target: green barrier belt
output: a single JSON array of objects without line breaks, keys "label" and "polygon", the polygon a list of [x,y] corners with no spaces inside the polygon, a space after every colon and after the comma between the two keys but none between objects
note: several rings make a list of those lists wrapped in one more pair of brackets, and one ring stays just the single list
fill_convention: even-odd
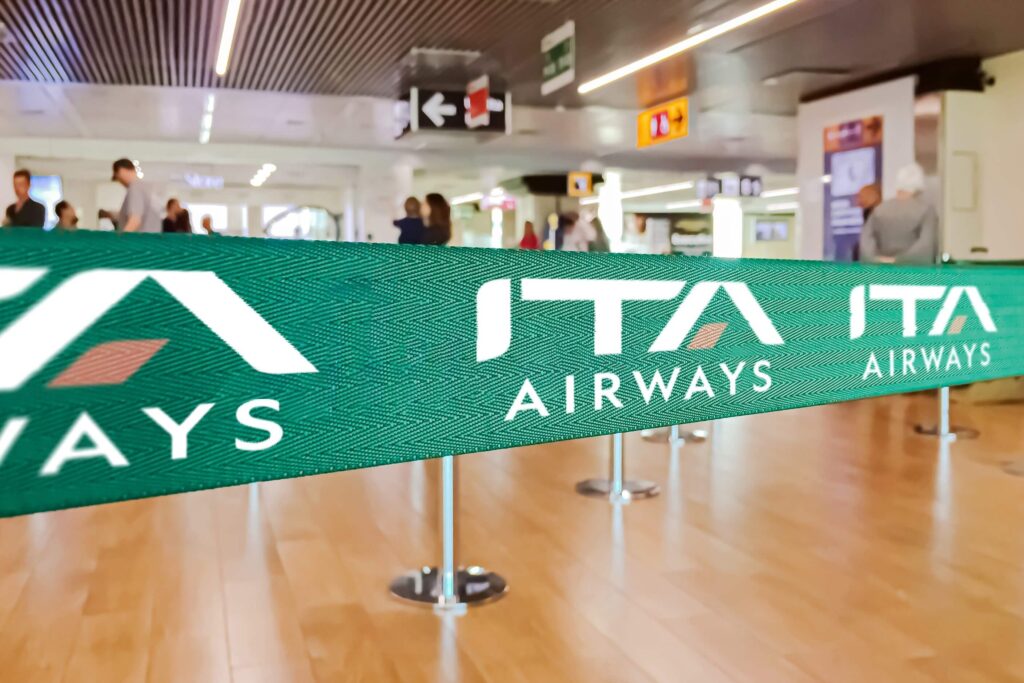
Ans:
[{"label": "green barrier belt", "polygon": [[321,473],[830,403],[1024,373],[1024,273],[1014,268],[903,267],[609,254],[581,254],[96,233],[50,234],[18,229],[0,234],[0,514],[9,515]]}]

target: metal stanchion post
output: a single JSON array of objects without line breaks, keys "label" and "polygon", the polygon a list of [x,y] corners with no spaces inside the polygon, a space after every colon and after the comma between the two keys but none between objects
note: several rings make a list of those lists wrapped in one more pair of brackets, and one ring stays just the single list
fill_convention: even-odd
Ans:
[{"label": "metal stanchion post", "polygon": [[645,441],[656,442],[667,442],[671,444],[682,444],[686,442],[703,442],[709,437],[709,430],[697,428],[690,430],[681,430],[679,425],[673,425],[668,430],[660,429],[643,430],[640,435]]},{"label": "metal stanchion post", "polygon": [[950,389],[947,385],[939,389],[939,421],[937,425],[926,425],[919,423],[914,426],[915,432],[922,435],[934,436],[947,441],[954,441],[958,439],[973,439],[979,436],[978,430],[971,428],[959,426],[951,426],[950,419]]},{"label": "metal stanchion post", "polygon": [[642,480],[626,480],[624,469],[624,449],[623,434],[617,433],[612,436],[611,449],[610,478],[606,479],[595,478],[581,481],[576,484],[577,493],[590,497],[597,497],[606,499],[613,503],[622,504],[628,503],[635,499],[655,497],[660,492],[658,486],[654,482]]},{"label": "metal stanchion post", "polygon": [[433,605],[436,612],[464,613],[468,605],[475,605],[501,597],[509,588],[503,577],[478,566],[458,567],[456,555],[456,517],[455,456],[446,456],[441,459],[441,567],[426,566],[399,576],[391,582],[389,589],[396,597],[413,602]]}]

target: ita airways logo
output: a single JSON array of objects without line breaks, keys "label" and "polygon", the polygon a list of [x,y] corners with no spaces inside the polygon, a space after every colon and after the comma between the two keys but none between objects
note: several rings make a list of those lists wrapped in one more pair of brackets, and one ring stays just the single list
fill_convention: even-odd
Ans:
[{"label": "ita airways logo", "polygon": [[928,327],[927,336],[934,337],[960,334],[969,318],[967,314],[956,314],[963,299],[969,304],[970,311],[986,332],[994,333],[998,330],[987,305],[977,288],[973,286],[874,285],[853,287],[850,294],[850,339],[857,339],[863,336],[867,327],[867,302],[872,301],[899,301],[902,305],[902,333],[905,338],[917,337],[919,330],[918,303],[924,301],[943,301],[938,314]]},{"label": "ita airways logo", "polygon": [[[566,301],[592,302],[594,312],[594,352],[596,356],[622,354],[623,303],[627,301],[667,301],[679,298],[686,286],[686,281],[630,280],[522,279],[521,284],[521,300],[525,302]],[[687,291],[678,308],[649,348],[649,352],[676,351],[689,339],[688,349],[710,349],[716,346],[728,323],[717,321],[709,321],[697,327],[704,312],[713,299],[721,293],[730,299],[763,345],[781,345],[785,343],[769,317],[744,283],[705,281],[696,284]],[[512,311],[512,280],[498,279],[487,282],[479,288],[476,298],[477,338],[476,357],[478,362],[499,358],[507,353],[511,346],[513,334]]]},{"label": "ita airways logo", "polygon": [[[201,271],[93,269],[76,274],[61,283],[0,333],[0,391],[15,392],[144,281],[151,278],[259,373],[270,374],[316,373],[316,368],[214,273]],[[51,387],[74,387],[124,384],[168,342],[167,338],[104,341],[86,351],[47,384]],[[0,300],[12,299],[25,293],[47,274],[47,269],[0,267]]]}]

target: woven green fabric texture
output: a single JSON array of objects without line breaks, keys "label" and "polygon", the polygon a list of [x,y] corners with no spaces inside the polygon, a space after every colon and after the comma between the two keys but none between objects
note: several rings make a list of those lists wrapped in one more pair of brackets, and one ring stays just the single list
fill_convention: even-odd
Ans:
[{"label": "woven green fabric texture", "polygon": [[59,234],[10,229],[0,234],[0,515],[10,515],[475,452],[814,405],[1024,373],[1024,273],[1017,268],[897,267],[774,261],[323,243],[162,235]]}]

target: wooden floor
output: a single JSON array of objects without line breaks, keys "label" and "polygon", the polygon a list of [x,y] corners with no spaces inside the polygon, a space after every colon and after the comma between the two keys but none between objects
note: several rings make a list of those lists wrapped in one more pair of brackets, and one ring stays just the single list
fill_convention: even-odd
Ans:
[{"label": "wooden floor", "polygon": [[671,454],[668,447],[627,436],[628,470],[662,483],[662,496],[620,509],[573,494],[574,481],[606,472],[607,438],[460,457],[463,559],[502,572],[512,587],[506,598],[459,617],[443,617],[390,599],[385,585],[398,572],[436,559],[437,462],[420,463],[125,503],[0,521],[0,681],[288,682],[293,681],[543,681],[827,683],[1024,681],[1024,479],[1004,472],[1003,462],[1024,460],[1024,407],[955,408],[958,420],[982,429],[980,441],[956,443],[947,454],[909,427],[930,414],[934,399],[920,394],[718,422],[709,441]]}]

